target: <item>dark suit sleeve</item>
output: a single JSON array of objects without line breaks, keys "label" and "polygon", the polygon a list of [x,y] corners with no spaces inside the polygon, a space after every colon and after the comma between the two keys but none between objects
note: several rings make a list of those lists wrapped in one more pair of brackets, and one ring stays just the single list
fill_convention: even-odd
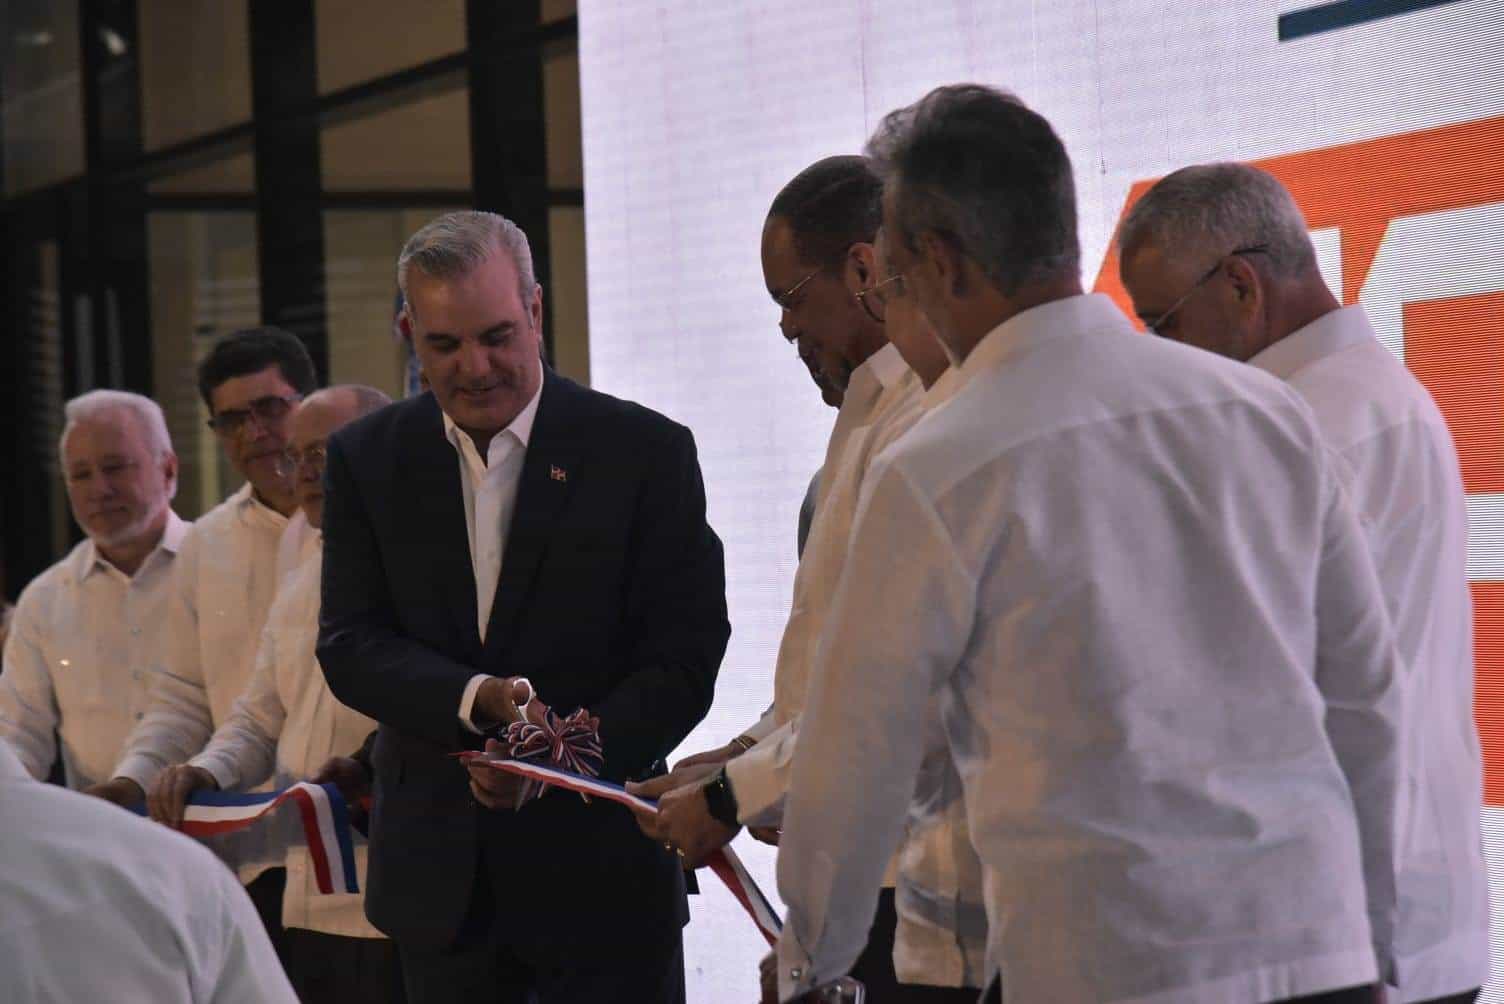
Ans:
[{"label": "dark suit sleeve", "polygon": [[323,582],[317,655],[332,693],[344,704],[384,724],[449,748],[460,740],[459,707],[465,685],[477,671],[401,634],[371,518],[350,468],[344,437],[334,436],[328,445],[323,520]]},{"label": "dark suit sleeve", "polygon": [[673,750],[710,709],[717,672],[730,634],[725,597],[724,560],[721,542],[707,523],[704,487],[692,436],[685,428],[675,426],[640,494],[633,530],[633,565],[625,598],[630,664],[628,675],[590,711],[600,718],[600,733],[605,753],[605,777],[634,777]]}]

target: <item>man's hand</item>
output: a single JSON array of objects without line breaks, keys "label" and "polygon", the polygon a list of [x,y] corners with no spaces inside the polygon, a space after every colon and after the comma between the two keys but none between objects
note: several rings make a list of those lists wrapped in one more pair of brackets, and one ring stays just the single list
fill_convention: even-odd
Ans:
[{"label": "man's hand", "polygon": [[[676,788],[705,781],[720,769],[720,763],[689,764],[682,762],[671,772],[643,782],[628,782],[625,787],[631,793],[647,799],[655,799]],[[633,807],[632,811],[642,832],[652,840],[674,849],[657,813],[644,811]]]},{"label": "man's hand", "polygon": [[503,678],[497,677],[483,681],[477,691],[470,717],[478,728],[500,724],[510,724],[523,719],[522,706],[528,704],[534,695],[531,685],[526,679],[519,677]]},{"label": "man's hand", "polygon": [[218,790],[219,786],[212,774],[202,768],[181,763],[167,769],[158,777],[147,797],[147,809],[151,818],[175,829],[181,828],[185,803],[193,791],[203,789]]},{"label": "man's hand", "polygon": [[675,764],[675,770],[689,767],[709,765],[719,766],[746,751],[745,747],[736,741],[732,741],[722,746],[686,757]]},{"label": "man's hand", "polygon": [[779,1004],[778,989],[777,954],[775,950],[764,956],[759,965],[760,987],[761,991],[760,1004]]},{"label": "man's hand", "polygon": [[129,778],[118,777],[106,782],[102,782],[83,789],[83,793],[105,800],[126,808],[141,804],[146,798],[145,794],[137,783]]},{"label": "man's hand", "polygon": [[628,783],[629,792],[648,798],[658,797],[657,816],[634,809],[640,827],[648,836],[676,849],[689,867],[697,868],[703,865],[706,856],[729,843],[740,828],[726,825],[710,816],[702,786],[721,769],[719,765],[701,765],[687,768],[679,768],[667,775],[639,784]]},{"label": "man's hand", "polygon": [[[488,809],[513,811],[520,806],[525,782],[523,777],[480,763],[472,763],[466,767],[470,775],[470,789],[475,800]],[[485,753],[505,753],[504,747],[494,739],[488,739],[485,746]]]},{"label": "man's hand", "polygon": [[335,756],[326,761],[310,779],[314,784],[335,784],[348,804],[357,805],[371,792],[371,780],[364,767],[359,761],[348,757]]}]

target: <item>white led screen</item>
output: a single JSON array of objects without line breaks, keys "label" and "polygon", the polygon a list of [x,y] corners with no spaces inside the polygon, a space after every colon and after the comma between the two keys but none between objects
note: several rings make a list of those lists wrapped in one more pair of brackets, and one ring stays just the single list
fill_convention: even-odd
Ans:
[{"label": "white led screen", "polygon": [[[1470,561],[1478,607],[1480,722],[1490,763],[1489,801],[1504,801],[1504,690],[1504,583],[1504,507],[1504,148],[1504,6],[1490,0],[1441,4],[1339,3],[1306,15],[1307,2],[1219,4],[1142,0],[765,0],[758,2],[580,0],[580,28],[592,383],[600,389],[643,402],[692,427],[699,445],[713,523],[725,541],[733,634],[714,709],[681,753],[721,743],[755,719],[770,697],[772,665],[790,597],[797,506],[833,420],[779,332],[760,274],[757,242],[768,203],[784,182],[822,155],[856,152],[883,114],[941,83],[974,80],[1010,88],[1052,120],[1075,160],[1087,283],[1097,283],[1110,234],[1134,186],[1188,163],[1227,159],[1258,160],[1287,180],[1308,213],[1328,280],[1347,302],[1364,302],[1389,345],[1417,370],[1441,403],[1460,445],[1474,522]],[[755,1000],[757,960],[764,951],[755,931],[713,879],[705,878],[685,940],[692,1002]],[[738,844],[768,891],[774,893],[771,851],[740,837]],[[1504,838],[1491,822],[1485,831],[1496,864],[1504,865]],[[1378,10],[1408,7],[1411,13],[1344,24]]]}]

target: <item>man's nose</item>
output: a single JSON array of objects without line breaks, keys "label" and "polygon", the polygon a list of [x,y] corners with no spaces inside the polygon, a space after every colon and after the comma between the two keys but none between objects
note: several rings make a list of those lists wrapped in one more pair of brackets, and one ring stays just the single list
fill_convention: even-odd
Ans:
[{"label": "man's nose", "polygon": [[462,345],[458,353],[461,372],[466,378],[487,375],[493,368],[491,357],[485,346],[481,345],[477,342],[471,342]]}]

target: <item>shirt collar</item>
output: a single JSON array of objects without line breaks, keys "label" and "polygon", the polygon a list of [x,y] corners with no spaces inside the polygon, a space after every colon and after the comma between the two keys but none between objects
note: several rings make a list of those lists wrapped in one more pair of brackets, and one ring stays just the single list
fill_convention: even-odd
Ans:
[{"label": "shirt collar", "polygon": [[243,520],[267,523],[274,526],[285,528],[289,518],[268,506],[255,497],[252,484],[248,480],[228,499]]},{"label": "shirt collar", "polygon": [[[159,553],[177,554],[190,525],[169,508],[163,534],[158,544],[142,563],[142,569]],[[86,538],[79,547],[77,554],[77,563],[74,568],[74,579],[81,582],[96,571],[113,568],[99,552],[93,540]]]},{"label": "shirt collar", "polygon": [[958,367],[948,367],[932,385],[923,392],[922,405],[926,410],[931,409],[943,403],[951,397],[962,382],[960,371]]},{"label": "shirt collar", "polygon": [[[540,375],[537,389],[528,402],[512,421],[492,439],[492,445],[496,443],[497,437],[509,432],[519,441],[525,450],[528,446],[536,417],[544,382]],[[473,440],[461,430],[449,415],[440,408],[446,437],[455,447],[463,452],[467,442],[473,450]]]},{"label": "shirt collar", "polygon": [[868,369],[883,388],[888,389],[898,383],[909,370],[898,349],[891,343],[887,343],[864,362],[859,369]]},{"label": "shirt collar", "polygon": [[1013,315],[986,335],[961,365],[952,392],[963,382],[968,381],[977,373],[994,368],[1005,361],[1016,350],[1032,341],[1058,334],[1082,333],[1090,331],[1135,333],[1126,317],[1111,299],[1103,294],[1080,294],[1042,304]]},{"label": "shirt collar", "polygon": [[1249,364],[1285,381],[1302,369],[1320,359],[1356,345],[1375,340],[1373,330],[1361,306],[1353,305],[1328,312],[1312,322],[1279,340],[1248,360]]}]

